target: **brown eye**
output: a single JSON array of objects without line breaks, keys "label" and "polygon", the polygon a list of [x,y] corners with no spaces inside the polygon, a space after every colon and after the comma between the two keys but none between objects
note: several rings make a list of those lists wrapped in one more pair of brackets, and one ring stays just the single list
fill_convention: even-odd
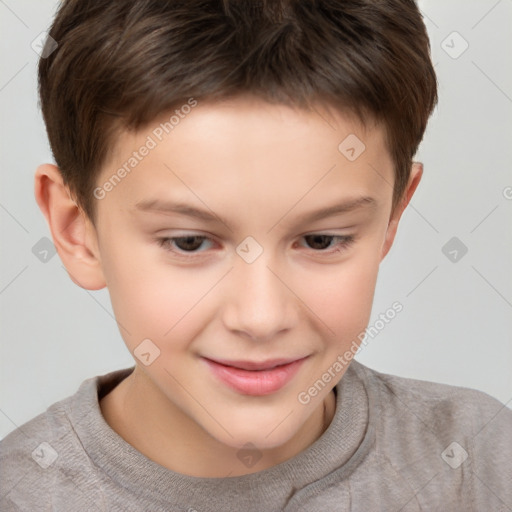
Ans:
[{"label": "brown eye", "polygon": [[349,247],[354,242],[355,238],[353,235],[342,235],[322,234],[318,233],[303,236],[302,238],[306,241],[307,246],[314,252],[325,252],[326,254],[330,254],[340,252]]},{"label": "brown eye", "polygon": [[177,248],[184,251],[194,251],[198,249],[204,241],[205,237],[197,236],[189,236],[185,237],[174,238],[174,239]]},{"label": "brown eye", "polygon": [[332,241],[336,237],[329,235],[315,234],[313,235],[306,235],[304,238],[307,242],[310,247],[316,250],[323,250],[327,249]]},{"label": "brown eye", "polygon": [[206,236],[192,235],[189,236],[175,237],[166,237],[157,239],[159,245],[168,251],[180,254],[199,254],[205,251],[200,249],[205,241],[210,241]]}]

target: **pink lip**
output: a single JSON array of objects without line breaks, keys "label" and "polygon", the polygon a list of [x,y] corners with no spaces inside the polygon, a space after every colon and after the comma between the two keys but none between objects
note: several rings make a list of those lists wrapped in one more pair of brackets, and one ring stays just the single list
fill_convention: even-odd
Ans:
[{"label": "pink lip", "polygon": [[262,362],[215,360],[203,358],[210,368],[216,377],[235,390],[243,394],[255,396],[267,395],[276,392],[287,384],[297,372],[307,357],[299,359],[278,359]]}]

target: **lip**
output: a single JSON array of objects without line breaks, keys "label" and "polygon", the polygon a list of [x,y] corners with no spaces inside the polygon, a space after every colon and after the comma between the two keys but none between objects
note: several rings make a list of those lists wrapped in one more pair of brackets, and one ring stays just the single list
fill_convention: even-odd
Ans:
[{"label": "lip", "polygon": [[303,358],[287,358],[273,359],[260,362],[253,361],[231,360],[216,359],[206,358],[213,362],[221,365],[226,366],[232,367],[244,370],[252,370],[254,371],[269,370],[277,366],[287,365]]},{"label": "lip", "polygon": [[287,384],[296,374],[307,357],[297,359],[274,359],[261,362],[247,361],[233,361],[203,358],[214,375],[225,384],[241,394],[256,396],[261,396],[270,394],[276,392]]}]

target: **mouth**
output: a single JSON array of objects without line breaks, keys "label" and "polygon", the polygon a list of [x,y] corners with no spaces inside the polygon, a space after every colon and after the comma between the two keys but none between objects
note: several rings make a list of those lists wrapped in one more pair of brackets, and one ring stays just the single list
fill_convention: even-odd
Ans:
[{"label": "mouth", "polygon": [[215,377],[229,387],[242,394],[254,396],[258,396],[267,395],[275,392],[284,387],[296,374],[304,362],[310,356],[298,358],[274,359],[260,362],[254,361],[238,361],[203,358]]},{"label": "mouth", "polygon": [[221,365],[244,370],[255,371],[271,370],[279,366],[284,366],[292,363],[299,360],[304,359],[304,357],[299,357],[295,358],[288,358],[274,359],[261,362],[251,361],[244,361],[238,360],[234,361],[217,359],[208,359],[213,362]]}]

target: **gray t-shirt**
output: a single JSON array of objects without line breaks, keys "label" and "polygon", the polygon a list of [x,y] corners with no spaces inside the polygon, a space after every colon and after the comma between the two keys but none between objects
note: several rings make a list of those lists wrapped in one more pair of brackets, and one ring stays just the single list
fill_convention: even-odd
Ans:
[{"label": "gray t-shirt", "polygon": [[24,511],[92,512],[97,511],[263,512],[282,511],[326,512],[339,511],[375,512],[452,511],[512,511],[512,411],[498,401],[479,391],[381,374],[354,360],[337,387],[336,412],[331,424],[319,439],[298,455],[269,469],[243,476],[220,478],[197,478],[173,472],[148,459],[126,442],[104,421],[98,401],[134,369],[129,368],[86,380],[74,395],[54,404],[43,413],[9,434],[0,444],[1,481],[0,508],[1,512]]}]

